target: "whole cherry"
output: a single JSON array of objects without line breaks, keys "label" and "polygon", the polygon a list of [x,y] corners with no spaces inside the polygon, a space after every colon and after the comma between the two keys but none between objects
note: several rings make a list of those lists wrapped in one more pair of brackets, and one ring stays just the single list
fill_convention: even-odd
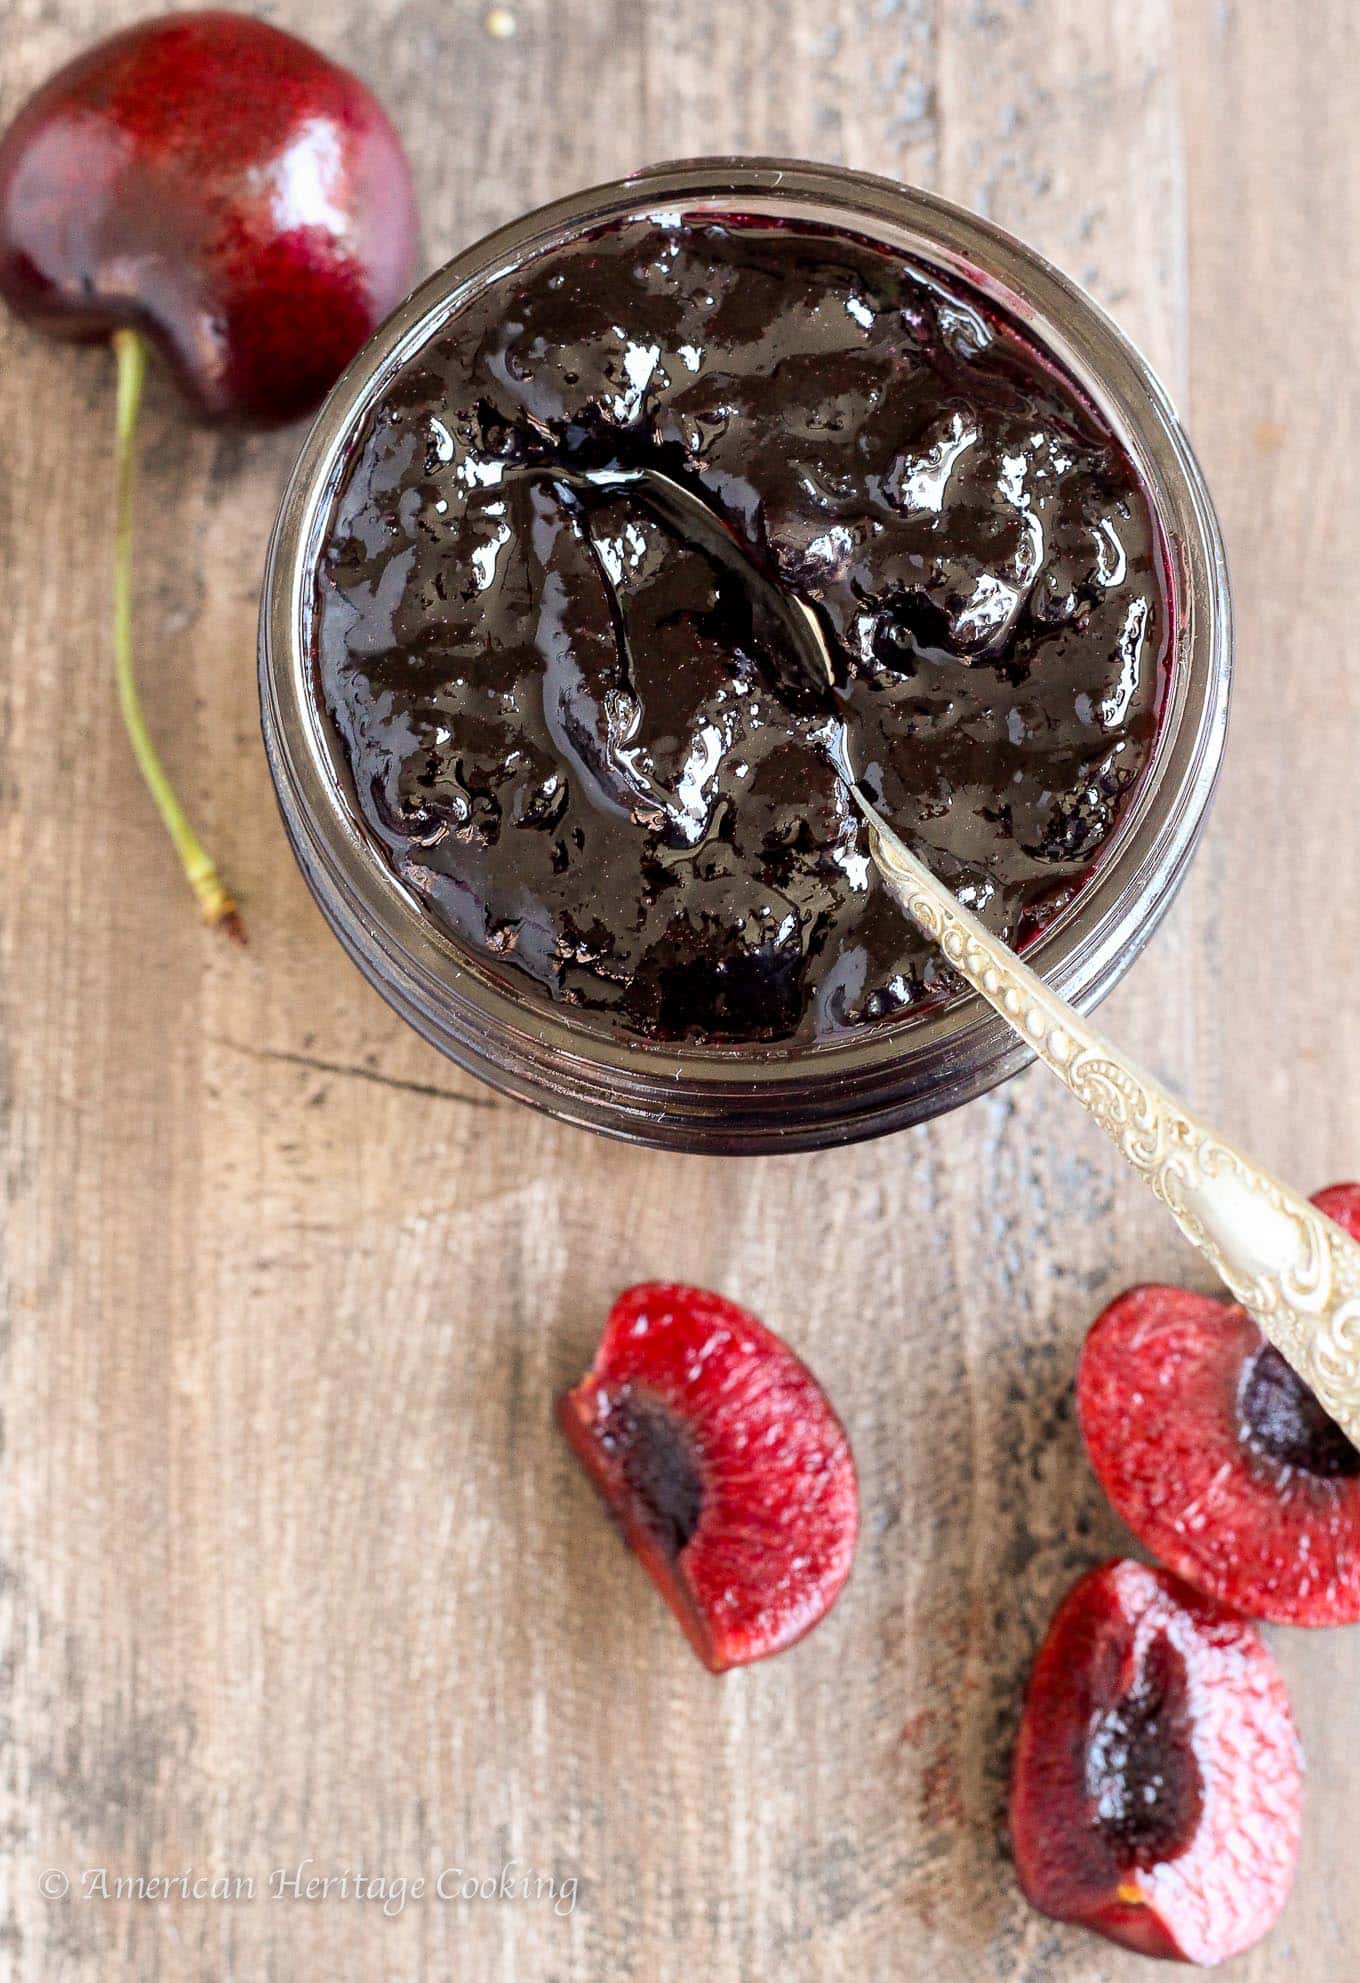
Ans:
[{"label": "whole cherry", "polygon": [[397,133],[360,80],[304,42],[260,21],[224,10],[163,16],[114,35],[72,60],[23,105],[0,142],[0,294],[16,313],[53,335],[82,340],[110,337],[118,364],[118,497],[115,514],[114,634],[120,699],[134,751],[208,922],[241,934],[233,904],[181,809],[147,734],[131,666],[130,595],[132,448],[148,343],[163,354],[196,411],[207,419],[271,426],[313,409],[360,345],[411,285],[418,252],[417,216],[409,169]]}]

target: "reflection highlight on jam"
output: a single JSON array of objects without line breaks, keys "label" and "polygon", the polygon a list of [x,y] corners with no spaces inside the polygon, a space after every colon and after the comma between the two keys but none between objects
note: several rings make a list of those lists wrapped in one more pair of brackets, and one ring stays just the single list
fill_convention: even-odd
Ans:
[{"label": "reflection highlight on jam", "polygon": [[[803,223],[671,215],[617,225],[543,253],[463,306],[399,372],[367,420],[345,465],[316,582],[315,653],[319,691],[350,765],[362,818],[386,860],[443,926],[521,993],[599,1016],[623,1036],[666,1042],[808,1043],[875,1026],[952,990],[947,969],[887,898],[833,757],[836,724],[846,722],[865,789],[969,906],[1009,942],[1024,944],[1083,885],[1151,754],[1169,637],[1161,545],[1133,464],[1075,387],[978,298],[873,243]],[[841,676],[835,700],[793,688],[797,667],[730,560],[635,485],[588,489],[583,474],[658,470],[702,496],[755,565],[818,612]]]}]

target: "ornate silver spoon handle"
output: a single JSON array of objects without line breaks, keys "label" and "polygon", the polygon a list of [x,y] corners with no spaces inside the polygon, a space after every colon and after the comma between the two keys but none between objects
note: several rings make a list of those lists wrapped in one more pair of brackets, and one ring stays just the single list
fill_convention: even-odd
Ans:
[{"label": "ornate silver spoon handle", "polygon": [[869,823],[875,861],[895,899],[959,972],[997,1011],[1068,1088],[1172,1214],[1178,1225],[1353,1442],[1360,1448],[1360,1246],[1315,1207],[1253,1164],[1127,1058],[997,939],[930,872],[855,789]]}]

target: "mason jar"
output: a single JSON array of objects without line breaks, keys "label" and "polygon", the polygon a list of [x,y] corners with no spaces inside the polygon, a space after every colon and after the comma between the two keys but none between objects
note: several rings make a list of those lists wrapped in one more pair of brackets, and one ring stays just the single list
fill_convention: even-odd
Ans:
[{"label": "mason jar", "polygon": [[314,582],[338,481],[368,414],[402,366],[473,296],[541,252],[609,224],[680,208],[688,221],[733,214],[809,222],[877,241],[980,294],[1078,385],[1132,458],[1163,541],[1172,643],[1163,705],[1149,763],[1087,880],[1027,948],[1025,957],[1061,995],[1088,1011],[1119,979],[1157,928],[1183,875],[1205,821],[1225,741],[1231,658],[1230,599],[1223,546],[1210,495],[1168,395],[1140,353],[1085,293],[1032,250],[992,224],[933,195],[859,172],[793,161],[718,157],[662,166],[545,205],[470,247],[424,283],[359,352],[320,410],[290,478],[269,549],[261,610],[260,681],[264,741],[287,833],[315,898],[345,950],[391,1006],[446,1056],[502,1091],[576,1124],[663,1148],[718,1153],[792,1151],[837,1144],[911,1125],[968,1101],[1025,1066],[1032,1054],[973,991],[826,1042],[767,1045],[651,1042],[622,1035],[601,1015],[553,1004],[529,982],[520,984],[447,932],[390,868],[359,817],[342,754],[319,702],[312,659]]}]

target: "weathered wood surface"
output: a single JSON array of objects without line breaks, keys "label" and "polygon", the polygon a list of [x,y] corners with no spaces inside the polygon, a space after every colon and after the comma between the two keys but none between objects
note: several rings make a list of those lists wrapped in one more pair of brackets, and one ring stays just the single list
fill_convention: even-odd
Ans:
[{"label": "weathered wood surface", "polygon": [[[216,949],[195,930],[117,730],[103,627],[111,389],[106,357],[55,351],[0,323],[0,544],[6,574],[1,927],[7,1096],[3,1507],[3,1974],[20,1982],[548,1979],[1133,1979],[1139,1962],[1032,1917],[1017,1897],[999,1829],[1018,1689],[1044,1620],[1072,1573],[1122,1541],[1085,1469],[1069,1401],[1075,1345],[1095,1308],[1133,1278],[1198,1276],[1176,1236],[1037,1072],[949,1119],[879,1146],[741,1165],[645,1154],[584,1137],[493,1098],[441,1063],[367,991],[326,934],[283,845],[257,740],[252,656],[261,553],[293,442],[193,434],[160,386],[144,431],[139,609],[159,735],[250,913],[251,950]],[[652,158],[730,149],[804,153],[922,180],[1024,232],[1108,302],[1185,399],[1235,554],[1240,633],[1235,734],[1213,831],[1169,924],[1106,1010],[1119,1035],[1303,1187],[1360,1171],[1359,1051],[1344,1001],[1360,933],[1353,804],[1360,731],[1350,568],[1360,541],[1355,374],[1360,361],[1360,36],[1349,0],[1286,8],[1207,0],[512,0],[515,33],[498,40],[470,0],[288,0],[268,10],[359,66],[392,103],[414,149],[433,259],[539,200]],[[867,1514],[855,1581],[829,1624],[793,1655],[719,1684],[701,1672],[600,1516],[548,1419],[549,1396],[582,1366],[613,1290],[647,1274],[697,1278],[751,1302],[809,1355],[852,1428]],[[1325,1983],[1360,1973],[1358,1640],[1280,1638],[1313,1768],[1303,1876],[1284,1925],[1234,1976]],[[581,1883],[573,1912],[532,1904],[271,1900],[268,1874],[302,1860],[393,1877],[522,1866]],[[141,11],[135,0],[10,0],[0,43],[0,114],[93,34]],[[254,1902],[43,1900],[39,1873],[175,1874],[186,1868],[255,1878]]]}]

